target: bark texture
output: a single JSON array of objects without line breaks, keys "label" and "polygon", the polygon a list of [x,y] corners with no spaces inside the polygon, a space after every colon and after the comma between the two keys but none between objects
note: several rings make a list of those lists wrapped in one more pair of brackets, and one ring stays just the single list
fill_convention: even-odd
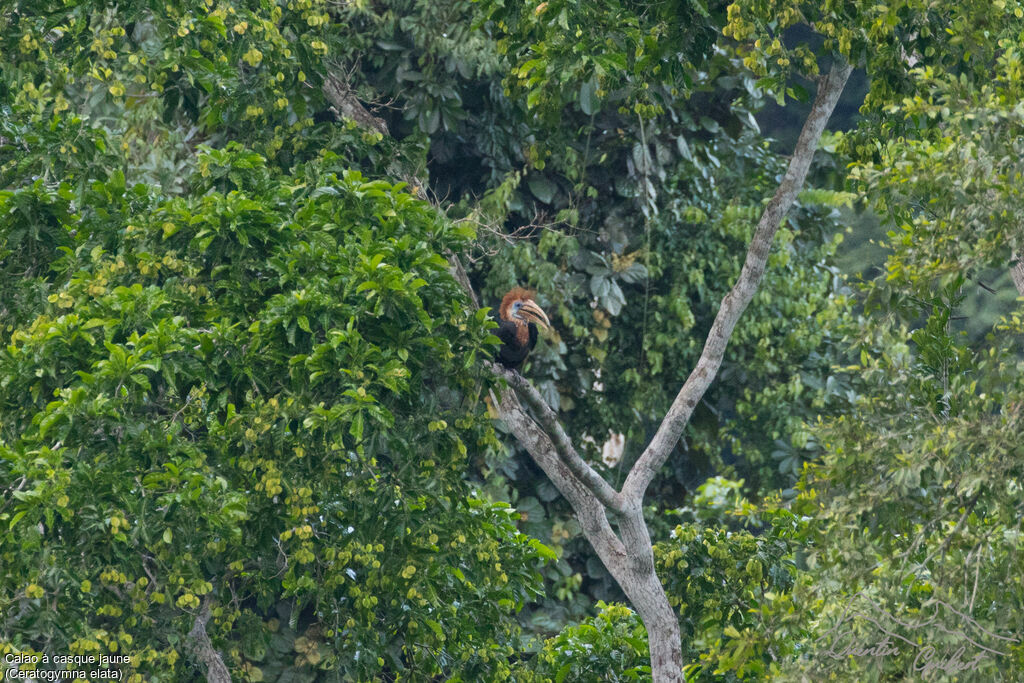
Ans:
[{"label": "bark texture", "polygon": [[1024,262],[1019,257],[1011,264],[1010,273],[1013,281],[1018,293],[1018,295],[1024,297]]},{"label": "bark texture", "polygon": [[192,628],[188,634],[187,641],[193,656],[206,668],[206,680],[210,683],[231,683],[231,678],[229,672],[219,652],[214,648],[205,627],[211,617],[209,602],[204,600],[200,612],[197,616]]},{"label": "bark texture", "polygon": [[388,134],[386,123],[381,119],[372,115],[357,98],[351,90],[347,77],[338,71],[329,70],[323,86],[324,95],[333,106],[345,117],[354,121],[363,128],[386,135]]}]

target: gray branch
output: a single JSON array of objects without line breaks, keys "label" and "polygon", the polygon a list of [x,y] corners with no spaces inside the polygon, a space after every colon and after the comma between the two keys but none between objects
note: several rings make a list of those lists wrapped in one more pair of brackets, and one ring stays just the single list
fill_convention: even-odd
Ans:
[{"label": "gray branch", "polygon": [[346,77],[335,69],[327,69],[327,75],[323,87],[323,92],[330,103],[345,117],[354,121],[361,127],[384,135],[388,134],[387,126],[383,120],[370,114],[352,91]]},{"label": "gray branch", "polygon": [[550,438],[552,446],[562,461],[582,484],[586,486],[607,508],[620,513],[623,509],[623,501],[621,496],[592,468],[579,456],[555,414],[534,386],[519,373],[490,362],[492,372],[505,378],[516,393],[533,411],[543,429]]},{"label": "gray branch", "polygon": [[228,670],[220,654],[213,646],[206,629],[210,616],[209,598],[203,600],[202,606],[187,637],[189,646],[192,653],[206,668],[206,680],[210,683],[231,683],[231,678]]},{"label": "gray branch", "polygon": [[467,274],[458,257],[454,252],[448,251],[447,257],[452,275],[463,288],[469,296],[474,310],[479,309],[480,305],[479,301]]},{"label": "gray branch", "polygon": [[1018,257],[1016,257],[1011,265],[1010,270],[1011,277],[1018,292],[1018,295],[1024,297],[1024,260],[1022,260]]},{"label": "gray branch", "polygon": [[786,173],[775,194],[763,212],[748,250],[745,262],[738,280],[722,301],[697,364],[680,390],[651,442],[630,471],[622,490],[623,498],[641,501],[649,485],[670,454],[689,421],[695,407],[707,390],[720,368],[729,339],[737,322],[756,292],[764,273],[773,238],[804,182],[818,143],[852,69],[848,64],[836,62],[827,76],[820,78],[814,103],[800,134]]},{"label": "gray branch", "polygon": [[607,518],[604,506],[590,489],[573,472],[569,465],[561,459],[548,433],[531,418],[523,408],[515,391],[509,388],[500,390],[498,406],[502,418],[520,443],[573,507],[585,536],[595,549],[601,559],[610,570],[624,566],[626,559],[626,549],[613,531]]}]

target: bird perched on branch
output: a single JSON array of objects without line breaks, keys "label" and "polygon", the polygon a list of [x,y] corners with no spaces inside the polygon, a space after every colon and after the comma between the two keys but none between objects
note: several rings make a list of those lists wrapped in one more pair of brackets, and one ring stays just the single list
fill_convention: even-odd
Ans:
[{"label": "bird perched on branch", "polygon": [[497,354],[497,361],[507,368],[518,369],[536,344],[538,334],[537,325],[549,328],[551,324],[546,314],[534,300],[534,292],[518,287],[509,291],[503,298],[498,310],[499,320],[497,335],[503,343]]}]

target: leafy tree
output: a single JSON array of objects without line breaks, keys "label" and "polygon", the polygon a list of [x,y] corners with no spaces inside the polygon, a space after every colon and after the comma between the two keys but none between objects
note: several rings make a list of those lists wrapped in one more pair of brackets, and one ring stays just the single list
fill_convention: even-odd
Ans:
[{"label": "leafy tree", "polygon": [[[470,4],[445,6],[439,14],[415,4],[419,21],[400,21],[392,8],[376,16],[355,6],[336,8],[305,3],[283,8],[242,3],[166,8],[142,2],[120,5],[117,15],[74,7],[39,13],[17,6],[4,15],[12,62],[5,70],[4,180],[12,189],[9,252],[25,247],[34,256],[29,271],[4,271],[20,318],[10,332],[32,325],[43,314],[40,296],[57,296],[70,267],[92,272],[79,263],[85,242],[94,261],[126,250],[119,232],[137,224],[137,213],[169,215],[160,227],[203,214],[193,205],[201,196],[239,192],[243,210],[229,205],[226,212],[261,213],[263,209],[244,204],[278,196],[277,185],[310,187],[309,166],[329,159],[336,173],[346,166],[419,180],[428,134],[430,150],[443,151],[448,132],[477,143],[468,147],[492,170],[477,216],[514,222],[532,219],[541,208],[588,198],[583,212],[562,214],[571,223],[593,224],[607,215],[594,194],[616,186],[625,207],[635,206],[635,190],[614,180],[615,169],[625,164],[644,193],[642,204],[652,216],[664,138],[686,155],[690,131],[716,132],[717,120],[689,121],[662,134],[653,117],[662,115],[674,84],[711,50],[712,16],[701,12],[701,30],[685,36],[673,28],[671,13],[652,18],[627,7],[617,16],[628,19],[607,62],[606,78],[629,85],[624,93],[608,98],[595,87],[597,72],[579,71],[567,94],[580,97],[580,119],[593,119],[599,106],[611,114],[589,136],[627,124],[629,131],[652,132],[652,151],[629,142],[594,143],[596,157],[554,165],[555,175],[541,174],[553,148],[521,144],[522,132],[536,140],[553,118],[536,119],[537,102],[520,105],[512,88],[460,110],[460,93],[479,89],[481,76],[497,81],[509,50],[499,45],[485,69],[473,72],[453,53],[465,45],[464,59],[486,55],[494,39],[466,40],[462,31],[445,44],[426,40],[445,19],[466,17]],[[283,292],[245,289],[248,282],[260,283],[268,266],[246,266],[238,259],[218,268],[216,295],[249,326],[259,301]],[[602,277],[598,264],[630,261],[622,246],[602,246],[599,239],[574,268],[592,279],[610,316],[623,294],[614,268]],[[353,105],[352,87],[371,98],[393,95],[382,83],[422,82],[403,105],[415,128],[384,124]],[[658,98],[642,96],[644,79],[662,35],[671,49],[696,38],[664,80]],[[265,228],[234,217],[224,229],[263,249],[262,259],[276,243],[262,243]],[[638,61],[625,60],[633,75],[613,69],[632,40],[644,42],[652,52]],[[313,317],[303,312],[285,332],[284,343],[293,344],[313,331]],[[352,83],[339,79],[340,68],[329,58],[366,60]],[[166,268],[163,250],[143,242],[146,270]],[[316,122],[329,102],[357,124]],[[205,266],[229,259],[231,252],[211,240]],[[233,162],[213,161],[229,141],[244,142]],[[734,156],[761,155],[749,135]],[[73,252],[66,262],[54,259],[49,240]],[[227,402],[239,407],[255,400],[237,388]],[[589,296],[575,299],[576,316],[589,315]],[[638,285],[651,263],[649,257],[629,275]],[[551,142],[579,137],[570,122]],[[511,112],[501,137],[490,123]],[[738,117],[726,110],[718,117],[733,130]],[[603,351],[596,347],[580,361],[590,367]],[[636,102],[639,118],[615,108]],[[199,142],[212,146],[206,157],[193,153]],[[24,188],[25,178],[32,178],[41,199]],[[36,243],[26,241],[20,229],[25,223]],[[58,388],[56,378],[34,400]],[[337,157],[318,157],[319,148],[331,149]],[[117,197],[135,192],[128,208]],[[172,241],[180,229],[171,225],[165,240]],[[96,217],[78,212],[95,203]],[[771,161],[762,157],[755,166],[770,169]],[[533,196],[523,203],[522,181]],[[715,68],[726,72],[735,67],[724,61]],[[148,183],[146,191],[136,190],[135,179]],[[38,200],[47,207],[35,213],[31,203]],[[277,215],[297,210],[287,202]],[[74,369],[95,376],[91,365]],[[45,302],[60,307],[66,297]],[[619,23],[604,21],[611,32]],[[692,140],[699,155],[703,142]]]},{"label": "leafy tree", "polygon": [[[527,159],[469,211],[470,219],[484,223],[480,248],[464,261],[484,303],[495,301],[514,284],[536,287],[544,305],[558,317],[557,331],[532,354],[528,373],[547,403],[553,407],[590,464],[619,486],[670,405],[674,389],[700,356],[702,331],[710,327],[718,302],[742,267],[742,250],[750,228],[783,168],[783,160],[768,152],[752,116],[765,94],[737,59],[719,53],[708,57],[699,73],[678,65],[662,76],[635,64],[624,70],[599,69],[586,50],[534,53],[528,48],[541,34],[562,45],[562,14],[572,30],[596,21],[593,10],[547,6],[541,15],[518,15],[514,9],[495,8],[492,20],[508,32],[500,44],[531,63],[530,91],[515,71],[505,82],[512,96],[538,97],[531,111],[545,124],[542,137],[530,138]],[[805,194],[783,231],[787,245],[767,273],[772,286],[740,322],[722,370],[730,382],[714,385],[700,405],[664,476],[653,483],[649,500],[660,508],[676,508],[710,473],[721,472],[746,479],[749,493],[773,484],[792,485],[803,462],[818,451],[800,417],[814,415],[840,387],[830,369],[837,356],[830,335],[817,321],[845,315],[846,304],[830,266],[834,212],[847,199],[838,193]],[[621,601],[621,590],[576,532],[578,525],[547,479],[521,450],[518,459],[489,462],[491,489],[528,514],[527,530],[565,551],[553,574],[554,593],[577,597],[567,605],[542,605],[530,619],[547,630],[589,608],[594,596]],[[680,36],[654,18],[630,18],[628,35]],[[632,62],[631,43],[621,36],[601,50],[604,62]],[[596,72],[602,95],[587,105],[576,101]],[[623,454],[601,462],[602,445],[622,434]],[[785,339],[784,344],[766,344],[769,335]],[[495,217],[505,221],[505,229],[493,229]],[[660,43],[656,55],[665,55],[668,43]],[[636,9],[616,8],[622,18]]]},{"label": "leafy tree", "polygon": [[[1018,40],[1024,8],[1005,6],[1002,27],[986,43],[966,32],[965,43],[1000,49],[986,74],[971,61],[909,71],[915,95],[887,107],[891,121],[914,123],[915,136],[881,145],[853,168],[852,180],[886,221],[889,253],[882,274],[862,287],[869,314],[845,331],[857,358],[845,371],[860,397],[838,418],[824,422],[815,430],[825,447],[824,460],[804,475],[807,503],[820,506],[814,548],[808,559],[815,576],[812,595],[825,607],[819,628],[823,633],[839,622],[854,596],[863,596],[908,623],[930,617],[941,625],[927,630],[928,642],[952,651],[964,643],[961,632],[981,639],[992,650],[970,674],[985,680],[1015,680],[1021,669],[1021,660],[1020,513],[1019,407],[1021,398],[1020,299],[1005,314],[982,319],[964,319],[964,298],[994,272],[1013,270],[1021,239],[1016,186],[1008,180],[1019,173]],[[917,649],[892,657],[851,661],[850,674],[864,681],[913,670]],[[810,658],[794,668],[820,676],[823,658]],[[985,337],[967,332],[980,327],[989,330]],[[936,672],[948,680],[956,671]],[[994,24],[981,20],[979,31]]]},{"label": "leafy tree", "polygon": [[646,636],[642,622],[627,606],[598,602],[596,607],[600,610],[596,617],[586,619],[583,623],[565,628],[556,636],[546,641],[543,648],[528,664],[520,666],[515,672],[517,678],[526,681],[604,680],[613,681],[648,680],[650,673],[647,656]]},{"label": "leafy tree", "polygon": [[[914,3],[883,6],[835,6],[794,3],[733,3],[724,33],[738,41],[736,52],[753,72],[762,77],[762,84],[782,93],[794,69],[812,77],[820,72],[816,54],[808,45],[785,46],[774,33],[804,20],[824,36],[824,49],[834,54],[833,76],[846,60],[863,61],[874,80],[866,102],[869,111],[880,111],[889,103],[919,92],[921,81],[909,67],[926,64],[955,70],[961,83],[981,82],[998,56],[987,32],[1005,7],[966,2],[945,12],[913,12],[927,9]],[[710,380],[708,373],[717,370],[721,360],[717,353],[731,332],[736,316],[730,305],[736,300],[746,302],[745,293],[760,280],[759,260],[761,244],[755,235],[744,271],[736,287],[723,301],[700,362],[657,433],[618,491],[576,458],[572,445],[538,396],[531,395],[529,386],[513,377],[509,380],[535,413],[551,439],[547,441],[529,432],[529,421],[524,419],[513,430],[576,508],[585,532],[604,561],[635,604],[648,627],[652,656],[652,672],[657,680],[674,680],[676,667],[663,663],[675,655],[670,650],[677,637],[672,626],[655,616],[658,610],[640,587],[646,566],[641,559],[648,540],[638,521],[629,519],[631,502],[642,496],[656,469],[667,458],[666,441],[673,445]],[[949,403],[949,373],[963,371],[965,354],[949,351],[956,346],[940,339],[939,332],[950,314],[931,301],[938,321],[916,335],[915,342],[925,348],[924,367],[947,378],[942,399]],[[803,180],[791,171],[761,220],[761,229],[772,231],[782,214],[773,213],[781,206],[788,209],[787,190],[794,177]],[[617,513],[620,537],[605,525],[602,507]],[[864,137],[853,136],[849,150],[864,154]],[[807,139],[802,135],[794,155],[794,164],[806,150]],[[545,44],[529,48],[542,61]],[[907,125],[897,124],[900,133],[914,133]],[[517,413],[511,396],[505,412]],[[813,109],[808,121],[812,123],[821,111]],[[559,463],[570,472],[559,471]],[[805,124],[804,133],[814,128]]]},{"label": "leafy tree", "polygon": [[[715,678],[806,675],[805,641],[829,625],[854,586],[912,611],[951,586],[958,567],[986,556],[1000,569],[978,589],[981,601],[1013,600],[1017,500],[1014,439],[1017,312],[1009,313],[986,346],[955,334],[962,289],[995,267],[1018,274],[1019,3],[811,2],[516,4],[497,2],[129,2],[109,9],[83,4],[17,2],[0,11],[0,152],[1,424],[3,647],[134,653],[136,675],[178,677],[186,649],[208,667],[208,678],[344,677],[567,678],[612,665],[624,676]],[[856,320],[832,259],[837,210],[865,194],[897,233],[886,279],[867,288],[867,304],[887,311]],[[493,302],[512,284],[536,286],[558,329],[533,354],[526,373],[495,385],[485,316],[470,301]],[[851,159],[855,194],[801,188],[829,112],[850,69],[862,65],[871,80],[858,130],[822,139],[833,174]],[[770,152],[753,117],[765,99],[802,98],[809,80],[819,92],[790,164]],[[545,571],[551,594],[528,613],[532,627],[546,632],[586,613],[594,596],[629,601],[549,639],[538,656],[519,662],[515,610],[536,592],[539,557],[560,558]],[[788,489],[759,508],[738,494]],[[502,447],[485,417],[484,406],[501,412]],[[964,461],[977,449],[988,476],[970,475]],[[858,370],[841,357],[840,336],[855,343]],[[946,476],[926,474],[940,442]],[[921,424],[939,424],[923,441],[909,435]],[[484,501],[510,497],[520,514]],[[555,546],[555,556],[515,526]]]},{"label": "leafy tree", "polygon": [[[129,656],[124,672],[133,680],[182,678],[189,653],[208,664],[210,679],[333,679],[444,675],[474,679],[498,676],[518,644],[514,610],[537,591],[535,565],[546,549],[516,531],[511,509],[476,497],[463,477],[469,450],[496,444],[481,404],[465,400],[477,383],[473,359],[490,353],[485,316],[468,310],[440,252],[458,248],[470,235],[397,186],[361,177],[330,151],[283,174],[252,151],[234,143],[200,152],[187,196],[167,195],[153,184],[131,183],[118,167],[99,177],[68,173],[30,181],[0,194],[0,231],[5,249],[22,253],[21,273],[4,275],[4,300],[22,304],[5,326],[0,361],[0,479],[4,484],[0,515],[0,638],[4,652]],[[101,129],[92,129],[93,145],[74,152],[80,168],[109,143]]]}]

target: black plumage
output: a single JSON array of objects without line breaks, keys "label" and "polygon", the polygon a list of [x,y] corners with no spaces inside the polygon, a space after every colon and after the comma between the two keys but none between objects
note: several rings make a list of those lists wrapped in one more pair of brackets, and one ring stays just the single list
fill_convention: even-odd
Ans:
[{"label": "black plumage", "polygon": [[538,330],[535,323],[527,323],[528,339],[527,344],[518,344],[517,333],[518,324],[511,321],[501,321],[495,335],[502,341],[502,345],[497,354],[497,359],[503,366],[513,369],[518,369],[536,345],[538,336]]},{"label": "black plumage", "polygon": [[504,366],[513,369],[518,369],[531,351],[536,345],[538,336],[538,325],[549,327],[549,318],[535,301],[533,291],[515,287],[504,296],[498,310],[499,324],[496,334],[503,343],[495,358]]}]

